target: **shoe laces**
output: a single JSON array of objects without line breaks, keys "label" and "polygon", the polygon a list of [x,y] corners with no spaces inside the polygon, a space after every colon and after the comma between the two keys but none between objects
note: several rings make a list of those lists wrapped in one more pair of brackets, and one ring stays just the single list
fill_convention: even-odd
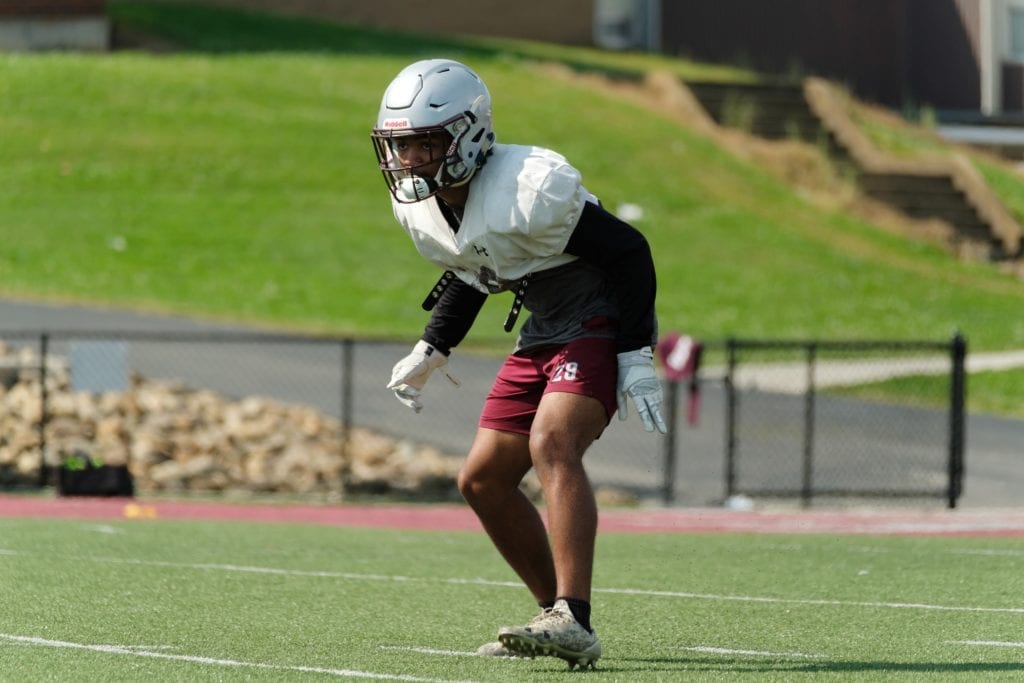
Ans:
[{"label": "shoe laces", "polygon": [[527,626],[533,625],[543,620],[547,619],[550,614],[555,611],[553,607],[546,607],[542,608],[541,612],[536,615],[528,622]]},{"label": "shoe laces", "polygon": [[529,622],[528,626],[535,626],[544,623],[549,623],[576,622],[574,615],[552,607],[550,608],[544,608],[542,612],[536,616]]}]

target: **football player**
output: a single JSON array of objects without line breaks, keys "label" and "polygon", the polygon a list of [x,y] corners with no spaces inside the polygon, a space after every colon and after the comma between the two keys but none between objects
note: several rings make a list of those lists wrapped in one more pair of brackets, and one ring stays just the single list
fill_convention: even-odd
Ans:
[{"label": "football player", "polygon": [[[397,221],[406,230],[420,254],[444,272],[423,305],[432,312],[422,336],[409,354],[395,365],[388,386],[402,403],[419,413],[425,384],[433,371],[445,367],[452,350],[464,339],[488,295],[512,292],[506,331],[512,330],[523,307],[529,314],[484,403],[476,435],[459,476],[458,487],[500,553],[527,586],[542,610],[527,626],[499,628],[498,641],[482,646],[481,654],[554,655],[582,668],[593,665],[601,655],[601,644],[591,623],[590,604],[597,512],[593,492],[583,465],[583,456],[617,410],[623,420],[631,402],[648,432],[667,431],[661,412],[661,384],[654,367],[656,278],[650,248],[643,234],[607,211],[582,183],[580,172],[557,152],[538,147],[498,143],[492,125],[491,96],[483,81],[466,64],[433,58],[408,65],[385,89],[372,139]],[[533,467],[543,490],[548,525],[518,484]]]}]

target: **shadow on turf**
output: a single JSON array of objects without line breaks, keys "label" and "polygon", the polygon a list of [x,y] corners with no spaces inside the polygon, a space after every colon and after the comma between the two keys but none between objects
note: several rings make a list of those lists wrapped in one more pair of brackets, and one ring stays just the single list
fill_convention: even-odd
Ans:
[{"label": "shadow on turf", "polygon": [[[691,658],[643,658],[617,657],[613,660],[601,660],[598,665],[598,671],[607,673],[657,670],[656,664],[684,666],[686,671],[712,671],[724,673],[778,673],[782,672],[806,674],[825,673],[865,673],[869,672],[890,673],[912,672],[917,673],[985,673],[1024,672],[1024,662],[983,662],[931,663],[925,662],[903,663],[887,661],[868,662],[860,661],[818,662],[797,664],[781,662],[756,664],[746,660],[730,660],[718,659],[713,661]],[[645,664],[634,667],[617,665],[623,662],[633,662]],[[675,668],[664,667],[665,672]]]}]

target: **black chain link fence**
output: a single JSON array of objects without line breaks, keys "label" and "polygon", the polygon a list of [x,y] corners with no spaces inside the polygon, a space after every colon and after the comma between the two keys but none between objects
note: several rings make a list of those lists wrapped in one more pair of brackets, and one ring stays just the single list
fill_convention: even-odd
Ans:
[{"label": "black chain link fence", "polygon": [[815,497],[940,497],[953,508],[961,492],[964,444],[965,340],[958,335],[949,342],[786,342],[730,340],[727,344],[727,495],[799,497],[806,506]]},{"label": "black chain link fence", "polygon": [[[593,485],[676,504],[719,504],[735,496],[798,498],[806,504],[820,496],[938,498],[953,507],[959,495],[963,452],[963,339],[940,343],[855,343],[730,341],[705,345],[707,361],[700,375],[700,412],[696,424],[687,424],[688,393],[684,385],[668,384],[667,402],[671,433],[667,438],[644,432],[633,411],[625,422],[614,420],[586,457]],[[417,415],[400,405],[385,388],[392,365],[409,351],[411,343],[230,333],[0,331],[0,488],[53,484],[52,473],[68,455],[72,417],[88,424],[70,443],[87,452],[122,450],[123,459],[139,458],[141,434],[121,431],[94,406],[122,400],[128,388],[183,387],[201,405],[202,417],[182,417],[173,404],[184,400],[183,393],[136,392],[134,401],[146,401],[151,414],[180,421],[201,421],[231,420],[259,397],[322,414],[340,435],[330,447],[345,451],[352,428],[428,445],[450,456],[464,456],[473,438],[480,406],[502,359],[458,351],[448,366],[462,384],[458,389],[438,376],[428,384],[423,412]],[[864,390],[864,383],[909,375],[941,378],[881,391]],[[213,455],[224,443],[203,432],[191,446]],[[213,397],[235,404],[230,410],[212,407]],[[322,486],[342,486],[343,472]]]}]

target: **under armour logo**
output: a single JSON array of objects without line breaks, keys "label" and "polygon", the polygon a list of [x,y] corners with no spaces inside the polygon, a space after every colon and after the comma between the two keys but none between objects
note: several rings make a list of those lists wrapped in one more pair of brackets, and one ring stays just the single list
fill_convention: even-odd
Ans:
[{"label": "under armour logo", "polygon": [[477,245],[473,245],[473,249],[477,254],[489,257],[489,254],[485,248]]}]

